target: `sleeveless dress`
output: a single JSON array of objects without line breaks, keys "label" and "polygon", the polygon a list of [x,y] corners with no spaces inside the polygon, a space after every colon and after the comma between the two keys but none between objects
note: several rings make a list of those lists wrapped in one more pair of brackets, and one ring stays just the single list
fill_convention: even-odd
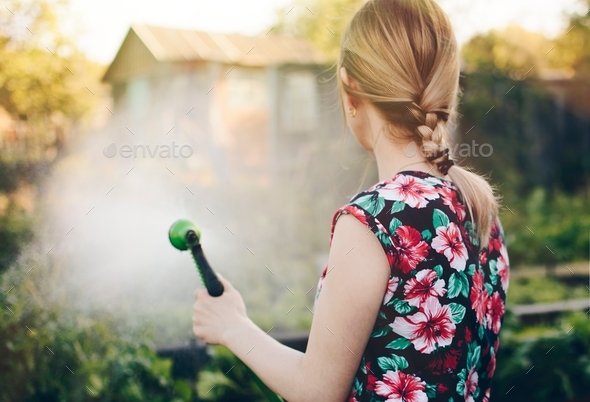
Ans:
[{"label": "sleeveless dress", "polygon": [[[509,263],[502,226],[497,218],[493,223],[488,244],[480,249],[474,230],[474,224],[457,188],[452,182],[421,171],[402,171],[389,180],[381,181],[352,197],[347,204],[337,209],[331,221],[330,247],[336,221],[342,213],[350,213],[377,236],[390,264],[391,270],[389,281],[375,324],[354,379],[348,400],[352,402],[365,402],[488,401],[490,397],[490,383],[495,370],[500,331],[504,315],[509,276]],[[327,264],[319,279],[315,299],[319,297],[323,281],[329,269]]]}]

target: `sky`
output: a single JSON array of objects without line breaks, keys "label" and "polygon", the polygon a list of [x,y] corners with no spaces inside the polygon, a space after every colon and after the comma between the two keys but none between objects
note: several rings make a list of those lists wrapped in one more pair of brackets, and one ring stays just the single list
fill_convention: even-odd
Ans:
[{"label": "sky", "polygon": [[[291,0],[104,0],[70,0],[70,8],[63,24],[63,30],[73,33],[79,47],[93,60],[107,64],[113,60],[131,24],[140,23],[218,32],[233,32],[247,34],[257,34],[266,31],[274,23],[277,9],[290,8]],[[585,12],[577,0],[438,0],[441,7],[449,14],[455,29],[458,41],[462,44],[475,34],[495,28],[501,28],[511,23],[517,23],[527,29],[540,32],[550,37],[559,33],[565,26],[564,12],[580,11]]]}]

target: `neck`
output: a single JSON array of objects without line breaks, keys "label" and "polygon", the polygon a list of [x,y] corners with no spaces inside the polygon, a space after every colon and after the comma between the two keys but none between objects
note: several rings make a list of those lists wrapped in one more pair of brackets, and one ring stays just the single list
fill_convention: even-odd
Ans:
[{"label": "neck", "polygon": [[379,181],[388,180],[407,167],[410,170],[415,170],[427,172],[434,174],[435,171],[423,155],[421,155],[419,147],[415,143],[409,142],[402,142],[390,137],[396,137],[396,133],[390,134],[383,130],[375,142],[373,149],[378,169]]}]

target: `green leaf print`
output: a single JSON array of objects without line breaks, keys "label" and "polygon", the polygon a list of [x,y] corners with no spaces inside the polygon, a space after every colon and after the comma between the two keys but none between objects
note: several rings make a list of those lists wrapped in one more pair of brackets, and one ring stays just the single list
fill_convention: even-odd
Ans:
[{"label": "green leaf print", "polygon": [[493,259],[489,259],[490,275],[490,279],[493,285],[497,285],[498,275],[497,260]]},{"label": "green leaf print", "polygon": [[404,209],[406,205],[404,202],[400,201],[395,201],[392,206],[391,211],[392,214],[396,212],[402,211]]},{"label": "green leaf print", "polygon": [[436,385],[426,383],[425,385],[425,389],[427,397],[430,398],[435,398],[436,396]]},{"label": "green leaf print", "polygon": [[464,225],[467,232],[470,240],[472,244],[476,247],[480,246],[479,245],[479,241],[475,228],[476,228],[476,224],[471,221],[466,221]]},{"label": "green leaf print", "polygon": [[432,238],[432,234],[429,229],[425,229],[425,230],[421,232],[421,235],[423,239],[427,241],[431,239]]},{"label": "green leaf print", "polygon": [[391,329],[391,327],[387,326],[386,326],[382,328],[374,331],[371,335],[372,338],[375,338],[385,336]]},{"label": "green leaf print", "polygon": [[459,304],[455,303],[450,303],[449,306],[450,309],[452,314],[452,318],[454,323],[457,324],[461,323],[464,317],[466,309],[465,307]]},{"label": "green leaf print", "polygon": [[390,224],[389,229],[389,233],[391,233],[393,235],[395,231],[398,227],[402,226],[402,222],[398,219],[396,218],[392,218]]},{"label": "green leaf print", "polygon": [[471,276],[473,276],[475,272],[476,267],[475,264],[470,264],[467,269],[467,274]]},{"label": "green leaf print", "polygon": [[360,197],[353,202],[357,204],[367,211],[370,214],[374,216],[378,215],[383,209],[385,206],[385,199],[374,194],[369,194]]},{"label": "green leaf print", "polygon": [[363,390],[362,383],[355,377],[354,381],[354,385],[358,396],[360,396],[361,395]]},{"label": "green leaf print", "polygon": [[439,264],[433,268],[434,270],[437,274],[438,278],[442,278],[443,273],[443,269],[441,265]]},{"label": "green leaf print", "polygon": [[450,299],[454,298],[461,294],[467,298],[469,294],[469,282],[464,272],[455,272],[449,277],[449,282],[447,296]]},{"label": "green leaf print", "polygon": [[380,368],[385,372],[389,370],[394,371],[398,370],[402,370],[408,367],[408,361],[404,357],[391,354],[391,357],[385,357],[383,356],[376,359]]},{"label": "green leaf print", "polygon": [[477,345],[476,341],[472,341],[468,346],[467,362],[467,366],[470,370],[473,366],[477,369],[480,363],[480,356],[481,346]]},{"label": "green leaf print", "polygon": [[385,245],[391,246],[392,244],[390,237],[386,234],[384,233],[380,230],[378,230],[376,234],[376,237]]},{"label": "green leaf print", "polygon": [[449,220],[446,214],[440,210],[435,208],[433,212],[433,225],[435,229],[442,226],[447,227],[449,224]]},{"label": "green leaf print", "polygon": [[465,386],[467,375],[466,369],[464,368],[458,374],[458,378],[459,376],[460,380],[457,384],[456,388],[456,392],[460,395],[464,395]]},{"label": "green leaf print", "polygon": [[402,350],[407,348],[411,343],[409,339],[401,337],[401,338],[396,339],[385,346],[386,348]]},{"label": "green leaf print", "polygon": [[410,305],[406,300],[402,300],[395,298],[386,304],[389,306],[393,306],[396,311],[400,314],[405,315],[409,313],[415,309],[415,307]]}]

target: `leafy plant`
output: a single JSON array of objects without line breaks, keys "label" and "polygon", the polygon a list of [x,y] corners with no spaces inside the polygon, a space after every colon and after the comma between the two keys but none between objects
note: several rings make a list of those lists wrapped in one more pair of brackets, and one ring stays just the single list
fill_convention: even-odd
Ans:
[{"label": "leafy plant", "polygon": [[503,330],[497,361],[497,368],[493,380],[491,400],[508,402],[528,400],[539,401],[559,401],[587,400],[590,396],[590,326],[590,322],[584,313],[578,313],[567,316],[563,319],[558,333],[523,340],[519,335],[519,331],[526,330],[513,321],[507,321],[508,330]]},{"label": "leafy plant", "polygon": [[[30,298],[21,298],[2,313],[0,328],[0,401],[129,401],[191,401],[193,396],[192,386],[183,380],[174,380],[171,375],[171,360],[159,358],[145,336],[117,331],[117,323],[106,316],[89,317],[81,312],[64,311],[54,307],[40,307]],[[19,285],[14,291],[26,292],[25,285]]]},{"label": "leafy plant", "polygon": [[218,346],[214,346],[212,356],[213,358],[207,366],[202,369],[199,373],[197,384],[197,392],[201,400],[225,402],[233,401],[237,400],[247,402],[261,402],[266,400],[244,363],[225,347]]}]

